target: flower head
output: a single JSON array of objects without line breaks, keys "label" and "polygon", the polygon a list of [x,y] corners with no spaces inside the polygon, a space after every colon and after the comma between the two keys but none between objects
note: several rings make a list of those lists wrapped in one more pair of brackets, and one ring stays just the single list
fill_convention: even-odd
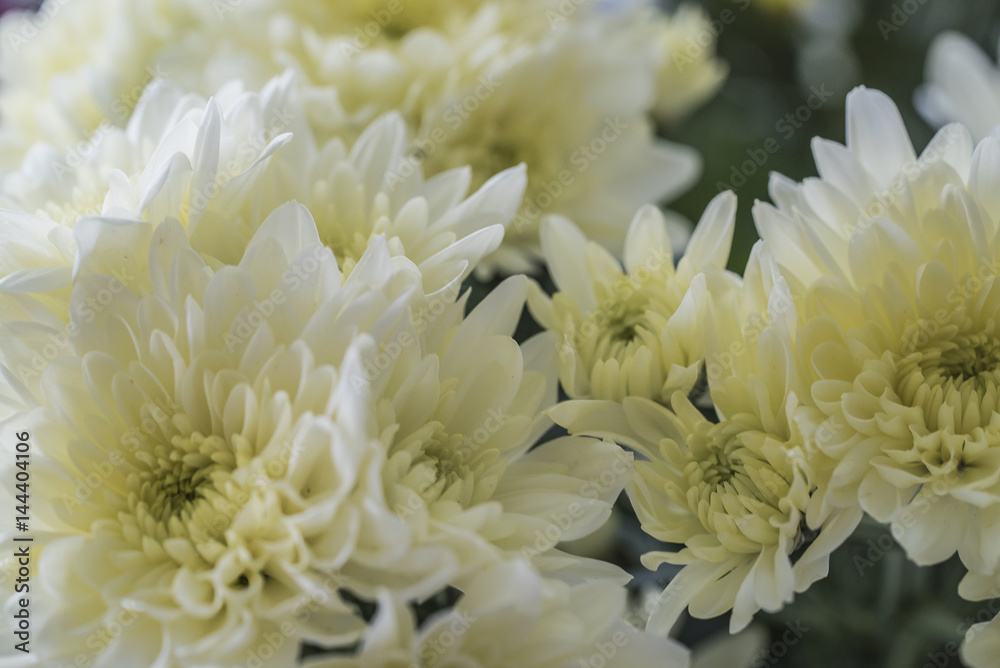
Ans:
[{"label": "flower head", "polygon": [[995,413],[998,382],[997,296],[1000,285],[996,239],[1000,210],[994,194],[1000,143],[990,137],[974,147],[968,130],[955,124],[942,129],[918,159],[894,104],[881,93],[859,88],[848,99],[848,146],[817,140],[813,144],[821,178],[796,185],[778,176],[771,185],[777,207],[760,204],[754,212],[761,236],[769,242],[803,308],[799,339],[810,386],[798,418],[822,466],[827,507],[860,505],[877,520],[894,523],[894,534],[917,563],[937,563],[957,552],[971,569],[991,568],[997,559],[996,546],[979,537],[995,527],[1000,491],[1000,438]]},{"label": "flower head", "polygon": [[[36,469],[49,493],[33,510],[47,537],[39,564],[40,590],[34,599],[42,632],[65,638],[36,651],[42,664],[71,661],[82,653],[97,666],[116,666],[127,660],[149,666],[243,662],[264,633],[284,633],[287,641],[274,660],[293,660],[299,638],[326,645],[353,640],[364,625],[337,593],[350,583],[342,571],[354,559],[369,564],[396,559],[407,550],[406,525],[385,506],[379,480],[384,454],[372,421],[368,387],[353,382],[363,370],[362,357],[375,346],[371,335],[330,337],[334,331],[378,331],[408,309],[406,285],[370,265],[343,285],[333,255],[318,243],[314,223],[300,207],[290,206],[276,212],[259,230],[239,266],[212,267],[194,252],[178,221],[117,223],[116,233],[135,242],[130,252],[144,256],[127,286],[110,272],[112,249],[82,266],[73,284],[69,329],[51,332],[67,341],[39,374],[29,367],[15,386],[26,408],[3,420],[4,433],[23,428],[37,437]],[[6,323],[3,348],[9,365],[50,331],[42,323]],[[379,541],[384,532],[394,532],[392,544]]]},{"label": "flower head", "polygon": [[737,285],[738,277],[725,271],[733,234],[736,198],[730,193],[718,196],[706,211],[682,259],[675,269],[671,242],[663,213],[648,205],[637,213],[625,238],[624,269],[606,249],[587,239],[571,221],[555,217],[545,222],[542,233],[542,249],[558,291],[550,300],[536,285],[528,305],[539,323],[559,336],[560,379],[567,394],[574,399],[606,399],[618,401],[628,396],[641,396],[666,404],[675,391],[689,392],[697,382],[702,366],[709,300],[718,298]]},{"label": "flower head", "polygon": [[[527,294],[527,279],[510,279],[465,318],[465,299],[425,296],[420,272],[413,262],[394,260],[380,235],[346,278],[305,207],[293,203],[276,210],[257,230],[238,265],[211,263],[196,253],[180,223],[92,219],[74,228],[78,246],[97,249],[78,262],[65,330],[30,321],[3,324],[3,360],[22,407],[3,421],[5,433],[22,428],[38,435],[37,470],[43,471],[51,502],[36,510],[49,539],[41,558],[42,593],[35,599],[44,633],[66,632],[77,640],[46,648],[39,660],[56,662],[85,652],[97,666],[119,665],[124,654],[146,665],[243,662],[260,636],[281,631],[289,644],[272,661],[290,661],[301,639],[327,647],[354,641],[364,624],[339,594],[343,588],[365,597],[386,588],[408,599],[427,597],[449,584],[459,585],[488,564],[519,554],[567,581],[622,577],[616,568],[564,555],[554,545],[586,535],[603,524],[632,470],[631,457],[612,444],[566,437],[529,451],[550,423],[539,413],[556,401],[555,370],[547,334],[520,347],[510,338]],[[27,357],[53,335],[65,341],[39,374]],[[127,631],[94,647],[95,639],[124,615],[131,621]],[[115,272],[133,276],[126,285]]]},{"label": "flower head", "polygon": [[[155,81],[146,90],[126,129],[106,126],[81,153],[61,153],[48,145],[37,144],[19,170],[8,175],[0,186],[0,227],[10,239],[0,258],[0,319],[18,319],[34,303],[66,322],[69,278],[97,254],[125,249],[133,239],[84,234],[78,248],[71,230],[79,224],[87,228],[107,226],[93,219],[143,219],[157,224],[170,219],[180,221],[196,251],[216,262],[238,263],[256,229],[270,212],[294,198],[310,206],[322,240],[334,252],[340,270],[348,276],[374,239],[384,236],[392,256],[406,257],[421,270],[426,292],[457,295],[459,284],[482,258],[497,248],[520,202],[524,186],[523,166],[502,173],[468,197],[469,169],[457,169],[429,180],[406,159],[407,133],[401,118],[391,113],[375,121],[349,150],[340,137],[318,145],[311,131],[291,71],[268,82],[259,93],[247,91],[237,81],[223,87],[210,101],[184,92],[168,81]],[[107,247],[92,244],[99,237]]]},{"label": "flower head", "polygon": [[810,524],[807,515],[814,486],[802,436],[793,418],[802,381],[795,362],[795,306],[782,277],[763,246],[756,246],[748,266],[743,289],[731,292],[715,310],[707,358],[710,391],[720,422],[710,422],[682,392],[674,392],[668,407],[641,397],[626,397],[621,403],[606,401],[569,401],[549,412],[572,433],[604,436],[636,450],[646,458],[638,462],[629,494],[645,532],[662,541],[685,545],[679,552],[654,551],[643,556],[643,564],[652,569],[665,562],[685,565],[661,596],[659,607],[651,615],[647,628],[665,635],[686,606],[696,617],[711,617],[733,609],[730,626],[734,632],[746,626],[760,607],[774,612],[826,573],[827,555],[854,529],[861,513],[851,512],[828,516],[821,524]]}]

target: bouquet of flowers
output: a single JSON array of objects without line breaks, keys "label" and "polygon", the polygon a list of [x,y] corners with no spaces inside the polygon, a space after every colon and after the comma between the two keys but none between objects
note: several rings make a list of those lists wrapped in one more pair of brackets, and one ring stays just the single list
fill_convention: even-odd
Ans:
[{"label": "bouquet of flowers", "polygon": [[[1000,71],[967,39],[949,32],[935,42],[917,104],[940,130],[918,154],[893,98],[862,86],[846,95],[847,142],[812,141],[817,178],[769,177],[769,200],[751,207],[757,236],[744,268],[731,257],[740,206],[728,188],[697,203],[697,225],[665,207],[698,181],[703,159],[676,128],[718,92],[728,74],[715,40],[746,11],[816,26],[816,4],[731,2],[721,15],[690,4],[664,9],[642,0],[50,0],[0,18],[0,473],[5,507],[0,560],[7,639],[0,646],[0,667],[153,668],[617,668],[770,665],[755,616],[777,613],[829,573],[831,556],[861,528],[881,524],[916,566],[961,561],[960,597],[983,602],[1000,597],[1000,139]],[[969,623],[958,655],[972,668],[1000,667],[1000,620]],[[687,650],[682,621],[723,617],[722,639]]]}]

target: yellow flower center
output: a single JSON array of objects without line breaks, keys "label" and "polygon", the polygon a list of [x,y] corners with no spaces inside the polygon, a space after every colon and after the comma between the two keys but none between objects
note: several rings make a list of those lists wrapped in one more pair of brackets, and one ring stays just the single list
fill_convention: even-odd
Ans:
[{"label": "yellow flower center", "polygon": [[137,470],[128,477],[128,518],[121,518],[138,529],[138,534],[126,533],[140,547],[144,536],[161,542],[170,538],[184,538],[196,545],[221,541],[240,507],[229,498],[236,487],[231,475],[236,466],[236,457],[229,443],[222,437],[195,432],[188,435],[174,435],[169,442],[147,443],[134,453]]},{"label": "yellow flower center", "polygon": [[405,466],[399,472],[400,478],[399,483],[416,491],[428,507],[440,501],[454,501],[466,509],[490,499],[505,467],[505,460],[494,450],[480,448],[475,436],[448,432],[442,422],[429,422],[413,433],[402,439],[393,448],[393,457],[400,457]]}]

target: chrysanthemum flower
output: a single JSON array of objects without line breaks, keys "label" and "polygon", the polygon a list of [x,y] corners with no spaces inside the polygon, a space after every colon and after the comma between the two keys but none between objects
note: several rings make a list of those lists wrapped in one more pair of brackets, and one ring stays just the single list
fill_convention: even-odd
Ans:
[{"label": "chrysanthemum flower", "polygon": [[[401,333],[380,347],[375,364],[365,367],[376,396],[377,423],[388,453],[383,482],[389,506],[412,527],[422,558],[388,571],[372,567],[365,581],[414,588],[415,595],[428,596],[445,583],[464,577],[499,555],[527,556],[538,569],[557,573],[568,579],[599,577],[621,578],[621,570],[601,562],[573,557],[554,548],[560,542],[579,539],[599,528],[609,518],[612,506],[632,473],[632,457],[613,444],[571,437],[560,438],[529,450],[552,423],[540,413],[556,403],[556,373],[552,335],[543,333],[518,346],[511,338],[527,298],[527,278],[513,277],[500,285],[463,321],[467,295],[453,304],[431,299],[423,310],[426,315],[404,324]],[[413,345],[423,338],[427,345]]]},{"label": "chrysanthemum flower", "polygon": [[8,366],[50,337],[64,344],[38,374],[25,356],[16,388],[26,408],[2,421],[4,435],[25,429],[35,437],[34,479],[46,493],[32,504],[34,527],[46,542],[37,563],[38,588],[32,600],[40,636],[60,639],[34,649],[39,665],[71,664],[81,653],[95,666],[143,665],[160,666],[242,664],[270,636],[274,662],[293,661],[301,638],[326,645],[352,640],[363,626],[336,593],[346,582],[341,572],[352,559],[370,565],[399,558],[408,548],[406,525],[380,499],[383,450],[373,425],[368,386],[357,382],[366,348],[373,358],[375,341],[364,333],[357,341],[330,333],[383,330],[408,310],[405,286],[374,264],[342,287],[334,256],[317,242],[314,223],[300,207],[290,206],[274,214],[259,230],[240,265],[213,270],[192,249],[178,222],[118,224],[141,258],[128,284],[105,269],[114,266],[112,247],[87,259],[76,278],[66,331],[31,322],[4,324],[3,347]]},{"label": "chrysanthemum flower", "polygon": [[[566,437],[527,452],[549,423],[539,413],[555,401],[555,371],[546,334],[520,348],[510,337],[526,298],[527,279],[510,279],[465,319],[465,300],[427,299],[417,267],[392,258],[381,236],[345,280],[304,207],[290,204],[274,212],[257,231],[238,265],[210,265],[193,250],[181,224],[96,219],[76,227],[80,255],[66,331],[35,322],[7,323],[0,338],[13,387],[25,408],[2,421],[5,434],[26,429],[36,437],[35,478],[47,493],[32,509],[47,543],[39,561],[40,592],[34,598],[40,635],[67,638],[37,650],[43,665],[86,654],[95,666],[119,666],[123,659],[150,666],[244,664],[267,638],[280,638],[269,665],[286,665],[303,639],[326,646],[352,641],[362,626],[337,594],[343,587],[363,596],[385,587],[410,598],[426,596],[505,556],[527,554],[537,566],[571,580],[619,574],[617,570],[565,556],[552,547],[601,526],[631,472],[631,458],[614,445]],[[63,344],[38,373],[29,360],[52,339]]]},{"label": "chrysanthemum flower", "polygon": [[959,33],[945,32],[937,37],[929,50],[926,67],[926,83],[918,92],[916,98],[918,108],[931,123],[938,125],[957,121],[967,125],[976,139],[987,137],[1000,123],[1000,71],[992,60],[969,38]]},{"label": "chrysanthemum flower", "polygon": [[338,136],[320,144],[308,128],[299,129],[289,146],[275,157],[261,185],[268,191],[260,206],[266,211],[291,199],[304,203],[315,217],[322,241],[335,252],[341,271],[348,275],[375,238],[383,235],[393,256],[404,256],[421,268],[426,293],[432,296],[448,290],[456,297],[458,286],[487,255],[497,249],[504,236],[504,230],[519,209],[527,180],[523,163],[491,175],[485,182],[472,184],[473,172],[469,166],[458,166],[425,180],[423,166],[409,154],[409,134],[403,119],[395,112],[375,120],[351,146]]},{"label": "chrysanthemum flower", "polygon": [[536,284],[529,300],[532,315],[541,325],[559,335],[560,382],[570,398],[621,400],[628,396],[644,397],[666,404],[675,391],[689,392],[698,380],[702,365],[709,303],[738,285],[738,276],[725,271],[734,231],[736,196],[724,192],[709,205],[676,269],[665,217],[655,206],[645,206],[633,219],[625,240],[624,269],[607,250],[590,240],[570,221],[556,217],[544,221],[541,248],[558,291],[550,300]]},{"label": "chrysanthemum flower", "polygon": [[1000,141],[987,138],[975,148],[966,128],[954,124],[941,130],[918,160],[895,105],[882,93],[859,88],[848,97],[848,147],[817,139],[813,146],[821,178],[797,184],[779,176],[771,184],[777,208],[761,203],[755,210],[756,223],[804,306],[799,338],[811,388],[802,396],[810,404],[797,417],[815,447],[816,462],[826,456],[823,487],[827,508],[859,505],[879,521],[893,522],[893,533],[917,564],[937,563],[958,551],[969,569],[992,569],[1000,553],[1000,543],[981,538],[998,529],[1000,502],[1000,433],[997,422],[1000,279],[997,240],[1000,205],[996,197]]},{"label": "chrysanthemum flower", "polygon": [[[674,96],[656,82],[665,60],[664,46],[648,38],[651,29],[639,15],[595,17],[592,3],[461,2],[325,3],[220,0],[209,4],[183,1],[154,11],[140,2],[106,26],[96,27],[86,49],[74,38],[39,50],[33,41],[23,51],[7,49],[0,60],[0,108],[5,118],[0,145],[10,144],[9,155],[23,155],[23,140],[47,138],[60,148],[88,137],[102,120],[122,126],[151,75],[169,77],[186,89],[208,95],[235,78],[255,89],[289,67],[300,76],[307,120],[321,142],[340,135],[350,143],[381,114],[397,110],[407,123],[413,142],[406,148],[422,161],[429,177],[467,164],[472,167],[472,184],[477,187],[502,170],[527,163],[530,195],[515,226],[505,238],[504,251],[481,268],[520,272],[538,261],[538,220],[543,212],[566,214],[617,254],[624,230],[607,226],[607,220],[621,220],[643,202],[669,199],[690,185],[699,169],[695,152],[656,140],[646,119],[658,98],[689,109],[705,92],[705,85],[688,82],[702,79],[703,61],[687,70]],[[71,16],[51,0],[43,11],[54,12],[43,32],[52,39],[72,30],[60,24]],[[61,133],[37,127],[34,109],[54,107]],[[2,20],[7,34],[27,30],[32,18],[18,14]],[[76,82],[56,104],[48,90],[64,77]],[[119,11],[97,0],[80,0],[94,16]],[[94,68],[93,79],[78,75],[87,66]],[[673,31],[697,28],[681,20]],[[131,22],[142,28],[129,33]]]},{"label": "chrysanthemum flower", "polygon": [[[107,126],[82,153],[61,153],[43,143],[34,148],[19,171],[9,174],[0,186],[0,227],[8,241],[0,254],[0,319],[22,318],[29,303],[42,301],[55,318],[66,319],[67,287],[77,253],[70,229],[89,216],[140,218],[156,223],[173,218],[184,226],[196,251],[222,262],[237,263],[258,225],[271,210],[296,197],[314,209],[321,238],[335,252],[341,271],[348,275],[376,235],[386,235],[391,254],[410,258],[421,269],[428,294],[448,290],[457,297],[457,287],[481,258],[499,246],[504,228],[518,208],[524,186],[523,166],[500,174],[468,198],[469,169],[457,169],[427,181],[405,156],[406,130],[398,116],[390,114],[372,124],[350,150],[336,137],[320,147],[312,137],[290,72],[269,82],[260,93],[248,92],[236,82],[225,87],[210,101],[183,92],[166,80],[150,85],[126,129]],[[279,163],[269,164],[284,148],[288,152]],[[118,238],[115,249],[130,241]],[[88,247],[83,252],[106,250]]]},{"label": "chrysanthemum flower", "polygon": [[647,115],[655,98],[655,56],[633,44],[642,43],[645,26],[594,20],[554,32],[534,48],[489,71],[489,80],[477,90],[460,91],[426,113],[421,137],[428,141],[424,162],[430,173],[469,163],[478,181],[504,167],[523,162],[528,166],[529,181],[524,205],[507,234],[503,246],[487,265],[509,271],[531,271],[539,260],[539,223],[544,214],[559,214],[574,220],[589,237],[620,255],[625,229],[621,224],[644,202],[670,200],[691,185],[701,167],[697,154],[687,148],[654,139]]},{"label": "chrysanthemum flower", "polygon": [[310,668],[381,668],[467,666],[471,668],[576,668],[582,665],[600,665],[615,668],[632,668],[643,666],[686,667],[689,663],[687,651],[675,642],[637,631],[624,622],[625,589],[608,583],[590,583],[571,586],[561,582],[542,579],[523,561],[496,565],[477,574],[453,609],[434,616],[417,632],[412,613],[396,599],[385,593],[379,597],[379,610],[357,656],[306,662]]},{"label": "chrysanthemum flower", "polygon": [[0,184],[0,234],[6,240],[0,253],[0,321],[31,319],[56,328],[68,321],[69,286],[79,252],[119,250],[131,240],[112,237],[104,238],[109,248],[78,248],[72,233],[78,222],[96,216],[129,219],[141,218],[156,223],[172,218],[182,224],[197,250],[221,259],[239,259],[247,240],[263,218],[252,205],[268,160],[290,137],[291,114],[288,99],[290,76],[274,80],[259,93],[245,92],[238,83],[225,87],[211,102],[184,93],[164,80],[149,86],[126,129],[105,125],[88,143],[62,152],[47,144],[34,145],[19,170],[7,175]]},{"label": "chrysanthemum flower", "polygon": [[743,289],[731,292],[714,311],[707,361],[709,387],[720,422],[710,422],[681,391],[673,393],[669,408],[642,397],[627,397],[620,403],[605,401],[569,401],[550,411],[554,419],[574,433],[603,436],[639,451],[647,460],[638,462],[629,494],[645,532],[660,540],[685,545],[679,552],[650,552],[642,560],[652,570],[665,562],[685,565],[664,591],[657,608],[651,615],[647,629],[665,635],[686,606],[697,617],[713,617],[732,609],[730,628],[734,632],[746,626],[759,608],[776,611],[816,580],[826,575],[828,554],[856,527],[860,512],[831,513],[820,526],[806,521],[813,485],[802,436],[793,418],[803,384],[796,365],[794,332],[795,306],[785,282],[761,245],[756,246],[747,269]]}]

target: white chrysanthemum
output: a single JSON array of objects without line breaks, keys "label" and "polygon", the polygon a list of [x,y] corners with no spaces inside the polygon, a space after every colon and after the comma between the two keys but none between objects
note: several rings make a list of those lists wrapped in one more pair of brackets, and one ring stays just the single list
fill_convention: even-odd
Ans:
[{"label": "white chrysanthemum", "polygon": [[936,38],[929,51],[926,67],[926,83],[918,92],[916,98],[918,108],[930,122],[936,125],[957,121],[966,124],[977,139],[987,137],[1000,123],[1000,71],[992,60],[970,38],[958,33],[946,32]]},{"label": "white chrysanthemum", "polygon": [[36,142],[47,141],[62,149],[85,140],[106,120],[117,126],[125,125],[143,90],[158,74],[149,57],[161,40],[156,37],[158,21],[147,21],[156,3],[171,14],[165,3],[123,0],[97,0],[85,2],[50,0],[39,11],[21,10],[6,12],[0,19],[0,79],[3,83],[3,92],[0,96],[0,116],[4,119],[0,134],[0,173],[16,168],[25,154]]},{"label": "white chrysanthemum", "polygon": [[[248,239],[263,218],[253,203],[269,158],[291,138],[287,131],[291,123],[288,99],[290,76],[272,81],[260,94],[245,92],[238,83],[225,87],[212,102],[182,93],[176,86],[161,80],[148,87],[126,129],[105,125],[88,144],[61,152],[46,144],[34,145],[20,169],[4,177],[0,187],[0,234],[6,240],[0,253],[0,321],[34,319],[49,325],[68,320],[69,284],[79,255],[108,249],[77,248],[72,231],[79,221],[95,216],[145,220],[155,223],[170,219],[180,222],[198,250],[221,260],[238,261]],[[119,251],[131,240],[110,237],[103,242]],[[117,267],[119,278],[130,279]]]},{"label": "white chrysanthemum", "polygon": [[[28,429],[40,447],[32,466],[51,503],[34,505],[36,528],[49,536],[37,570],[43,590],[34,600],[41,635],[73,638],[39,650],[43,665],[87,653],[97,666],[120,666],[121,656],[149,666],[244,663],[261,637],[280,632],[288,645],[268,665],[290,661],[301,638],[327,646],[353,639],[361,627],[335,593],[341,586],[364,596],[384,587],[411,598],[427,596],[506,556],[525,554],[540,568],[570,580],[621,575],[615,568],[563,555],[554,545],[581,537],[604,523],[632,470],[631,458],[614,445],[567,437],[528,451],[549,424],[539,413],[556,401],[552,343],[544,334],[520,348],[510,337],[526,299],[527,279],[515,277],[502,285],[465,318],[465,300],[424,297],[420,271],[404,258],[393,258],[380,236],[345,280],[305,207],[292,203],[274,212],[257,231],[238,265],[210,264],[194,251],[181,224],[90,218],[74,228],[81,254],[66,328],[33,321],[5,323],[0,338],[7,376],[25,408],[3,421],[5,433]],[[104,631],[125,617],[129,624],[119,636]],[[31,361],[40,356],[45,364],[39,374]],[[127,286],[114,271],[133,276]]]},{"label": "white chrysanthemum", "polygon": [[848,97],[848,146],[816,139],[813,146],[820,177],[798,185],[778,175],[771,184],[777,208],[761,203],[755,210],[756,223],[802,303],[802,368],[810,370],[809,407],[798,418],[821,456],[828,456],[824,485],[828,506],[861,506],[876,519],[893,523],[893,532],[912,559],[922,564],[940,562],[958,551],[970,570],[992,569],[1000,556],[1000,542],[983,537],[1000,529],[1000,429],[996,404],[1000,385],[1000,262],[997,236],[1000,223],[1000,142],[990,137],[974,148],[968,129],[955,124],[941,130],[918,160],[895,105],[882,93],[859,88]]},{"label": "white chrysanthemum", "polygon": [[[343,285],[333,255],[318,243],[314,224],[302,208],[290,205],[265,221],[240,264],[213,270],[192,250],[182,227],[174,220],[158,225],[108,221],[93,245],[116,233],[131,240],[133,279],[127,286],[104,269],[118,266],[111,247],[86,261],[75,281],[66,330],[31,322],[3,324],[3,354],[26,408],[2,421],[4,434],[26,429],[34,437],[33,477],[47,492],[32,505],[34,529],[47,538],[37,564],[38,587],[32,601],[39,635],[60,639],[33,650],[39,664],[71,663],[81,653],[95,666],[145,665],[162,667],[243,663],[267,633],[284,638],[271,665],[294,660],[300,638],[327,645],[353,639],[363,626],[335,593],[350,582],[342,573],[353,560],[370,566],[400,559],[408,548],[406,524],[386,507],[379,480],[385,456],[374,425],[360,354],[367,348],[373,360],[375,340],[333,333],[382,331],[408,312],[407,285],[374,260]],[[64,345],[39,374],[30,367],[30,354],[53,339]],[[94,232],[101,219],[77,226],[78,240]]]},{"label": "white chrysanthemum", "polygon": [[[620,578],[621,570],[601,562],[577,558],[553,548],[560,542],[579,539],[599,528],[609,518],[612,506],[632,473],[632,457],[613,444],[571,437],[559,438],[528,451],[552,423],[540,413],[556,403],[556,375],[553,340],[542,333],[519,346],[511,338],[524,306],[529,281],[524,277],[512,277],[499,286],[463,320],[467,295],[453,304],[430,300],[424,317],[403,325],[399,334],[380,347],[376,362],[364,369],[375,390],[378,427],[389,453],[383,481],[389,506],[412,527],[421,558],[389,571],[372,567],[365,580],[414,588],[415,595],[428,596],[445,583],[468,574],[502,554],[529,557],[537,568],[571,579],[594,577]],[[412,345],[423,337],[426,346]]]},{"label": "white chrysanthemum", "polygon": [[[522,270],[538,260],[537,223],[542,211],[568,215],[617,253],[625,230],[608,226],[605,221],[622,219],[644,202],[670,198],[691,184],[699,167],[694,152],[656,140],[646,118],[657,100],[672,99],[671,105],[689,109],[704,93],[700,66],[686,70],[674,96],[656,83],[665,55],[643,13],[595,17],[589,2],[566,8],[565,3],[426,2],[372,3],[279,3],[275,0],[184,2],[167,5],[135,3],[96,33],[90,50],[80,49],[79,40],[65,39],[44,49],[7,50],[0,59],[0,108],[17,107],[6,114],[0,144],[11,144],[10,156],[24,153],[13,145],[45,137],[60,147],[87,138],[103,118],[121,126],[152,71],[176,81],[185,89],[210,94],[235,77],[255,89],[290,66],[301,77],[306,116],[321,142],[337,134],[351,141],[379,115],[392,110],[402,113],[414,140],[409,147],[430,176],[465,164],[473,167],[473,185],[481,185],[498,172],[525,162],[528,168],[530,198],[503,248],[489,266]],[[33,109],[45,105],[90,110],[86,117],[62,123],[77,132],[76,137],[37,128]],[[57,106],[49,100],[49,86],[65,77],[82,81],[64,92]],[[43,33],[62,34],[70,12],[56,12]],[[74,0],[95,15],[119,10],[98,0]],[[30,19],[20,15],[5,21],[7,32],[21,31]],[[18,61],[30,57],[34,76],[24,78]],[[125,34],[133,21],[143,29]],[[77,74],[89,66],[95,70],[88,77]],[[680,20],[676,30],[696,27]],[[59,0],[49,0],[45,12]]]},{"label": "white chrysanthemum", "polygon": [[266,191],[261,207],[266,211],[292,198],[306,205],[314,216],[323,242],[333,250],[343,273],[348,274],[376,237],[384,236],[393,256],[404,256],[416,264],[424,275],[424,288],[429,296],[448,290],[457,296],[457,285],[469,275],[482,258],[497,249],[504,236],[504,230],[520,207],[527,180],[523,163],[491,175],[470,194],[472,169],[461,165],[425,180],[423,167],[409,155],[409,134],[401,116],[392,112],[374,121],[351,146],[338,137],[319,143],[308,128],[299,129],[289,146],[275,157],[262,184]]},{"label": "white chrysanthemum", "polygon": [[571,586],[561,582],[542,579],[524,562],[510,562],[484,570],[473,579],[454,608],[433,616],[417,631],[412,613],[386,593],[379,597],[379,610],[357,656],[306,662],[312,668],[442,668],[461,665],[466,668],[577,668],[582,665],[600,665],[612,668],[633,668],[644,665],[683,668],[689,665],[688,652],[676,642],[636,631],[622,620],[625,604],[625,589],[608,583],[590,583]]},{"label": "white chrysanthemum", "polygon": [[997,659],[1000,654],[1000,617],[995,617],[989,622],[978,623],[972,626],[966,634],[961,653],[962,662],[970,668],[995,668]]},{"label": "white chrysanthemum", "polygon": [[660,596],[659,607],[651,613],[647,629],[666,635],[686,606],[695,617],[713,617],[732,609],[730,628],[734,632],[746,626],[759,609],[777,610],[827,572],[828,555],[855,527],[861,512],[847,512],[826,516],[820,525],[806,521],[813,487],[802,436],[793,418],[802,384],[795,360],[795,307],[782,277],[761,245],[756,246],[748,265],[743,289],[731,292],[715,311],[707,358],[709,387],[720,421],[712,424],[681,392],[674,393],[669,408],[644,398],[629,397],[620,403],[605,401],[569,401],[550,411],[554,419],[573,433],[605,436],[639,451],[648,461],[639,461],[629,495],[646,532],[661,541],[685,545],[679,552],[650,552],[642,560],[652,570],[665,562],[685,565]]},{"label": "white chrysanthemum", "polygon": [[702,366],[709,303],[737,285],[739,278],[725,270],[734,231],[736,196],[724,192],[709,205],[677,267],[663,214],[653,206],[643,207],[634,218],[625,239],[624,270],[608,251],[587,239],[570,221],[555,217],[545,221],[542,231],[543,254],[558,291],[550,300],[536,284],[528,302],[535,320],[559,336],[560,379],[566,393],[573,399],[604,399],[619,401],[628,396],[640,396],[666,404],[675,391],[690,392],[698,380]]},{"label": "white chrysanthemum", "polygon": [[[69,229],[88,216],[138,217],[156,223],[173,217],[184,225],[196,250],[221,262],[237,263],[253,232],[267,213],[294,197],[309,205],[315,215],[321,238],[335,252],[341,271],[348,275],[373,239],[386,235],[390,252],[414,261],[423,273],[425,290],[430,294],[455,288],[482,258],[500,245],[504,228],[518,208],[524,186],[524,167],[507,170],[468,198],[469,169],[457,169],[427,181],[405,156],[406,130],[400,118],[392,113],[374,122],[349,150],[338,137],[320,146],[313,139],[290,72],[269,82],[260,93],[246,92],[238,82],[226,86],[210,101],[184,94],[167,81],[151,84],[125,130],[107,126],[82,153],[60,153],[48,145],[36,145],[20,170],[7,176],[0,187],[0,225],[12,242],[0,255],[0,302],[16,302],[19,293],[63,290],[49,300],[64,306],[55,315],[65,318],[65,289],[76,254]],[[23,304],[8,303],[2,309],[23,315]]]}]

